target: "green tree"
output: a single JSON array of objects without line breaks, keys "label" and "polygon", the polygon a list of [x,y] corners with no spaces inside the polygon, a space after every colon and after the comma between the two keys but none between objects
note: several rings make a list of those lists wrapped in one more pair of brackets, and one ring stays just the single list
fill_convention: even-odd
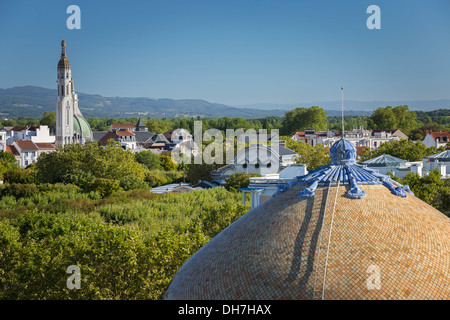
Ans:
[{"label": "green tree", "polygon": [[18,170],[19,168],[16,159],[14,155],[10,153],[2,151],[0,151],[0,176],[3,176],[7,171],[14,170]]},{"label": "green tree", "polygon": [[250,180],[251,177],[255,177],[259,176],[258,174],[254,173],[248,174],[243,172],[239,172],[239,173],[232,174],[226,184],[225,188],[229,191],[239,191],[239,188],[244,188],[248,187]]},{"label": "green tree", "polygon": [[267,116],[264,120],[263,129],[269,130],[271,127],[269,123]]},{"label": "green tree", "polygon": [[418,126],[416,113],[409,111],[408,105],[402,105],[394,108],[390,106],[377,108],[368,119],[368,127],[372,129],[391,130],[396,129],[400,129],[406,134],[413,130]]},{"label": "green tree", "polygon": [[51,132],[55,129],[56,125],[56,111],[47,111],[49,112],[44,112],[42,119],[40,121],[40,125],[47,125],[50,129]]},{"label": "green tree", "polygon": [[[115,179],[99,178],[97,178],[92,182],[90,187],[91,191],[97,192],[102,198],[109,197],[120,189],[120,181]],[[123,177],[123,179],[127,178],[130,179],[130,177]]]},{"label": "green tree", "polygon": [[439,170],[436,169],[429,172],[429,174],[423,177],[419,177],[418,173],[409,173],[403,178],[394,178],[403,185],[408,185],[417,197],[449,216],[450,216],[450,178],[442,179]]},{"label": "green tree", "polygon": [[368,127],[371,129],[383,129],[387,130],[392,129],[398,129],[398,122],[395,114],[391,106],[384,107],[386,108],[381,107],[377,108],[371,115],[368,120]]},{"label": "green tree", "polygon": [[36,166],[38,173],[38,181],[43,182],[55,183],[58,182],[66,182],[66,177],[79,173],[89,174],[96,178],[114,179],[119,180],[127,176],[134,176],[139,179],[143,180],[145,176],[144,168],[136,162],[133,153],[123,150],[117,142],[111,141],[105,146],[99,147],[96,142],[87,142],[84,146],[80,144],[72,144],[62,147],[51,153],[42,154],[39,158]]},{"label": "green tree", "polygon": [[172,123],[170,120],[166,119],[148,118],[145,122],[148,128],[151,132],[159,134],[164,133],[169,130],[174,128]]},{"label": "green tree", "polygon": [[203,163],[201,164],[196,164],[192,162],[192,163],[186,165],[186,177],[187,181],[195,185],[198,181],[202,180],[211,181],[211,172],[217,169],[223,165],[215,164],[216,163],[210,164]]},{"label": "green tree", "polygon": [[323,109],[317,106],[313,106],[309,108],[297,108],[293,110],[286,112],[285,117],[282,123],[282,127],[281,134],[286,135],[299,131],[308,129],[321,130],[327,130],[328,121],[327,112]]},{"label": "green tree", "polygon": [[386,154],[405,160],[410,161],[420,161],[424,157],[436,153],[436,148],[427,148],[423,143],[419,142],[414,143],[413,141],[409,140],[401,140],[399,141],[395,141],[383,143],[379,148],[373,151],[366,149],[360,154],[360,161],[362,162],[381,155]]},{"label": "green tree", "polygon": [[145,166],[147,169],[152,170],[157,170],[162,168],[160,158],[155,154],[150,151],[143,151],[136,154],[135,153],[135,158],[137,162]]},{"label": "green tree", "polygon": [[397,122],[398,128],[402,130],[405,134],[409,134],[410,131],[418,127],[417,118],[417,116],[415,112],[409,111],[409,109],[407,105],[401,105],[403,106],[398,106],[394,108],[393,109]]},{"label": "green tree", "polygon": [[173,161],[171,156],[166,154],[163,154],[159,156],[162,168],[166,171],[172,171],[177,170],[178,166],[174,161]]},{"label": "green tree", "polygon": [[307,170],[313,170],[318,168],[323,165],[326,165],[330,163],[330,159],[329,152],[324,145],[319,143],[314,147],[304,142],[297,142],[286,136],[280,136],[280,140],[286,140],[286,146],[299,154],[295,161],[296,163],[303,164],[307,165]]}]

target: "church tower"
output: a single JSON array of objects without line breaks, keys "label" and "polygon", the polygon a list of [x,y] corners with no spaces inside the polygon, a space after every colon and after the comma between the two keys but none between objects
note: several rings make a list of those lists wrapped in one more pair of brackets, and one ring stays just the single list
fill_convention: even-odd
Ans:
[{"label": "church tower", "polygon": [[56,144],[59,146],[63,146],[72,143],[80,143],[84,144],[87,141],[93,139],[93,135],[89,125],[82,115],[78,107],[78,95],[75,93],[73,80],[71,76],[71,67],[66,54],[66,43],[63,39],[61,43],[62,50],[60,59],[57,68],[57,90],[58,94],[56,104]]}]

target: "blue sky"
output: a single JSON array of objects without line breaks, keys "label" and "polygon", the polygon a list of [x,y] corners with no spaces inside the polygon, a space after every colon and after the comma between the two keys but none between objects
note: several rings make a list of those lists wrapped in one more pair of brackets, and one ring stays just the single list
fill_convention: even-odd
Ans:
[{"label": "blue sky", "polygon": [[[239,105],[257,103],[290,103],[339,100],[341,84],[345,87],[345,98],[355,100],[426,100],[450,98],[450,0],[418,1],[343,0],[339,1],[236,0],[86,1],[16,1],[0,1],[0,88],[27,85],[55,88],[56,68],[60,53],[60,42],[65,38],[76,91],[110,96],[147,97],[183,99],[204,99],[212,102]],[[70,30],[65,26],[68,15],[65,10],[71,3],[81,7],[81,30]],[[381,8],[381,30],[370,30],[366,27],[367,7],[374,4]]]}]

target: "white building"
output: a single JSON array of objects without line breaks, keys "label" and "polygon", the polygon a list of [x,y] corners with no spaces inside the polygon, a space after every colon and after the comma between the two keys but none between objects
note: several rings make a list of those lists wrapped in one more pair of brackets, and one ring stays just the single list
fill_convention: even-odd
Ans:
[{"label": "white building", "polygon": [[101,145],[106,145],[110,139],[119,142],[121,147],[125,150],[129,150],[133,151],[137,148],[137,144],[135,136],[135,133],[131,131],[128,129],[114,129],[110,131],[99,141],[100,146]]},{"label": "white building", "polygon": [[41,154],[54,151],[57,147],[56,145],[49,143],[35,143],[30,140],[15,140],[9,147],[8,145],[6,150],[11,153],[15,156],[19,166],[25,169],[29,165],[33,163],[37,162],[38,158]]},{"label": "white building", "polygon": [[235,173],[242,172],[249,174],[253,173],[258,175],[265,176],[269,174],[278,173],[285,167],[293,165],[298,154],[294,151],[282,145],[277,147],[260,145],[254,145],[239,151],[231,164],[226,165],[212,172],[211,175],[213,180],[225,180],[233,174]]},{"label": "white building", "polygon": [[389,172],[395,176],[400,178],[404,178],[408,173],[412,172],[417,173],[421,178],[423,175],[423,163],[419,161],[417,162],[412,162],[395,157],[390,155],[384,154],[379,156],[368,160],[361,163],[371,169],[378,170],[380,174],[385,174],[385,175]]},{"label": "white building", "polygon": [[427,148],[431,147],[435,147],[437,149],[441,147],[446,147],[447,145],[450,141],[450,133],[448,132],[427,132],[426,136],[422,142]]},{"label": "white building", "polygon": [[[361,127],[358,129],[353,129],[345,132],[344,137],[356,147],[368,147],[372,150],[379,148],[382,143],[402,140],[409,138],[399,130],[368,130]],[[297,132],[291,136],[291,139],[298,142],[304,142],[309,144],[314,147],[316,145],[320,143],[326,146],[331,147],[334,143],[340,139],[342,134],[331,131],[321,131],[307,130],[303,132]]]},{"label": "white building", "polygon": [[423,163],[424,169],[430,171],[434,169],[438,169],[440,172],[442,177],[450,176],[450,150],[445,150],[445,151],[426,157],[423,158]]},{"label": "white building", "polygon": [[268,174],[262,177],[253,177],[249,179],[250,181],[248,188],[243,188],[239,189],[243,192],[243,202],[245,205],[246,199],[246,194],[250,192],[251,209],[255,208],[265,201],[269,199],[277,192],[279,187],[282,187],[293,181],[298,176],[302,176],[308,173],[306,165],[300,164],[294,164],[290,166],[283,169],[280,173],[272,174]]},{"label": "white building", "polygon": [[39,126],[24,126],[4,127],[0,128],[0,150],[6,151],[6,145],[12,145],[13,142],[17,140],[29,140],[35,143],[48,143],[52,144],[55,143],[55,136],[51,135],[48,126],[44,125]]}]

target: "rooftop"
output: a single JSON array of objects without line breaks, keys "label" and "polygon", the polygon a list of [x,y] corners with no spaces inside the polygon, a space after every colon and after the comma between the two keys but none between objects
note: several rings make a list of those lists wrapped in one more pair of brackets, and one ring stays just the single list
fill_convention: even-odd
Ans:
[{"label": "rooftop", "polygon": [[408,161],[390,155],[384,154],[377,157],[367,160],[363,162],[362,163],[370,167],[393,167],[404,166]]}]

